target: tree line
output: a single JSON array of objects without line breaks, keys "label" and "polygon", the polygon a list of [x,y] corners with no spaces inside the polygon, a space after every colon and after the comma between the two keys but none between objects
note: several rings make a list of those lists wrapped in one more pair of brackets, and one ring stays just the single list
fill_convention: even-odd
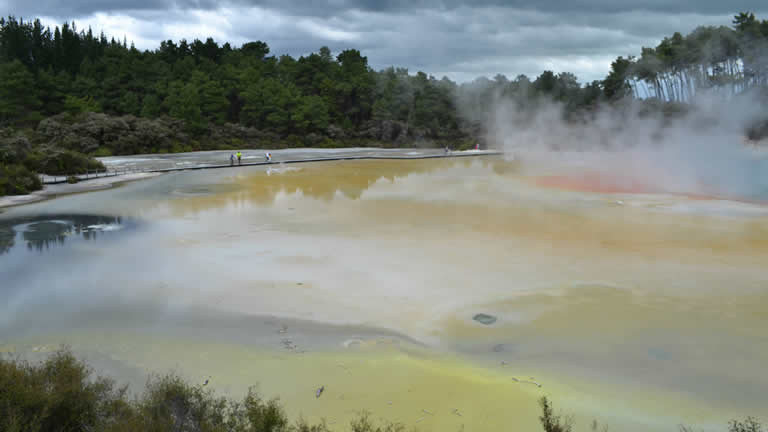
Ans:
[{"label": "tree line", "polygon": [[655,47],[643,47],[639,56],[619,57],[613,62],[610,74],[603,83],[607,96],[632,96],[636,98],[656,98],[667,101],[688,102],[701,90],[717,90],[733,95],[755,88],[764,88],[768,83],[768,20],[758,20],[753,13],[741,12],[732,21],[733,27],[721,26],[702,26],[684,36],[678,32],[664,39]]},{"label": "tree line", "polygon": [[317,134],[333,137],[328,127],[353,135],[371,126],[371,122],[394,121],[415,132],[411,136],[428,139],[467,135],[473,120],[456,102],[486,106],[492,92],[524,102],[544,96],[562,102],[571,110],[587,109],[598,103],[628,97],[681,101],[689,100],[700,88],[722,87],[734,92],[768,84],[768,20],[758,21],[752,13],[742,12],[734,17],[733,27],[700,27],[684,37],[679,32],[662,40],[657,47],[643,48],[639,57],[617,57],[605,79],[582,85],[573,73],[546,71],[534,79],[521,75],[512,80],[503,75],[459,85],[446,77],[439,79],[421,72],[411,75],[407,69],[392,67],[375,72],[357,49],[347,49],[334,56],[326,46],[306,56],[270,55],[269,45],[260,41],[246,43],[239,47],[213,40],[162,41],[157,49],[140,51],[126,41],[94,34],[90,28],[79,30],[74,22],[50,29],[37,20],[27,21],[13,17],[0,18],[0,123],[7,125],[33,127],[43,118],[62,113],[102,112],[112,115],[130,115],[154,118],[165,115],[182,120],[191,136],[204,136],[213,125],[232,123],[272,132],[279,138]]},{"label": "tree line", "polygon": [[[600,105],[633,100],[646,104],[648,109],[674,114],[686,109],[686,105],[701,91],[713,91],[729,97],[756,90],[765,92],[768,85],[768,20],[758,20],[753,13],[742,12],[734,16],[731,26],[701,26],[684,36],[678,32],[663,39],[656,47],[643,47],[639,56],[619,56],[611,64],[610,70],[604,79],[581,84],[573,73],[545,71],[534,79],[522,74],[512,79],[500,74],[491,79],[484,77],[458,86],[456,95],[464,117],[476,121],[488,121],[489,115],[499,101],[510,102],[521,111],[535,110],[542,99],[559,102],[567,119],[580,119]],[[757,138],[768,134],[768,125],[764,134],[757,134]]]},{"label": "tree line", "polygon": [[360,130],[371,119],[403,121],[432,138],[444,133],[456,133],[458,122],[450,85],[423,74],[409,75],[405,70],[393,68],[375,73],[368,64],[368,59],[355,49],[344,50],[334,57],[327,47],[297,59],[287,55],[273,56],[267,43],[256,41],[234,48],[228,42],[221,45],[212,39],[174,42],[164,40],[157,49],[141,51],[123,41],[108,38],[102,33],[96,36],[90,29],[78,31],[75,22],[50,30],[37,20],[29,21],[9,17],[0,21],[0,122],[19,126],[33,126],[43,118],[61,113],[102,112],[114,115],[131,115],[152,118],[167,115],[184,121],[191,136],[205,135],[210,126],[233,123],[276,133],[280,137],[313,133],[326,134],[331,124],[346,131]]},{"label": "tree line", "polygon": [[[533,79],[521,74],[512,80],[502,74],[462,84],[395,66],[375,71],[358,49],[347,49],[335,55],[326,46],[305,56],[274,55],[265,41],[249,42],[237,47],[208,38],[204,41],[162,41],[155,50],[137,50],[133,44],[66,23],[52,30],[37,20],[26,21],[12,16],[0,19],[0,177],[12,171],[14,178],[28,175],[16,165],[23,165],[28,171],[76,173],[99,165],[88,161],[86,156],[257,147],[275,148],[304,146],[329,147],[356,145],[401,146],[418,145],[484,146],[485,132],[491,111],[499,100],[513,102],[520,110],[534,110],[542,100],[557,100],[569,120],[602,106],[630,99],[654,101],[660,108],[689,101],[699,90],[716,89],[732,95],[768,86],[768,20],[760,21],[750,12],[736,14],[732,27],[700,27],[685,36],[678,33],[664,39],[655,47],[643,48],[639,56],[617,57],[605,79],[582,84],[573,73],[545,71]],[[19,182],[0,181],[0,193],[16,193],[40,186],[30,181],[21,188],[13,186]]]}]

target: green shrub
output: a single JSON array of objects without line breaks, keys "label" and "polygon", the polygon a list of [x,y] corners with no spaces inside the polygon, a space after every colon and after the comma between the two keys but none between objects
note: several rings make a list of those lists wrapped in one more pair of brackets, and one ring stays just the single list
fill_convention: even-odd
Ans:
[{"label": "green shrub", "polygon": [[63,175],[84,174],[88,171],[101,170],[105,170],[105,166],[99,161],[81,153],[69,150],[56,150],[52,151],[33,152],[28,155],[25,161],[25,165],[30,169],[50,175]]},{"label": "green shrub", "polygon": [[330,432],[325,422],[313,425],[306,422],[303,418],[299,418],[296,422],[293,429],[297,432]]},{"label": "green shrub", "polygon": [[213,390],[190,384],[175,374],[149,378],[145,392],[135,399],[129,399],[127,387],[117,387],[113,380],[98,376],[83,362],[77,359],[65,348],[53,354],[41,364],[33,364],[17,359],[0,358],[0,430],[11,432],[31,431],[36,432],[103,431],[114,432],[143,431],[154,432],[177,431],[222,432],[328,432],[325,424],[311,425],[301,420],[291,426],[283,409],[275,399],[264,401],[252,388],[242,402],[215,396]]},{"label": "green shrub", "polygon": [[38,151],[34,150],[26,154],[22,162],[25,167],[32,171],[37,172],[42,172],[43,163],[44,155]]},{"label": "green shrub", "polygon": [[547,397],[542,397],[539,401],[542,411],[542,413],[539,419],[545,432],[572,432],[572,418],[567,416],[563,418],[559,415],[554,415],[553,406]]},{"label": "green shrub", "polygon": [[[156,432],[175,431],[224,432],[329,432],[326,423],[310,424],[302,419],[290,424],[284,411],[276,399],[265,401],[252,388],[241,401],[216,396],[213,390],[199,385],[191,385],[176,374],[150,377],[144,392],[139,397],[129,398],[127,387],[118,387],[112,379],[94,375],[93,370],[84,362],[75,358],[70,351],[65,348],[52,354],[40,364],[33,364],[18,358],[0,357],[0,432],[72,432],[79,431],[127,432],[140,431]],[[545,396],[538,400],[542,410],[539,418],[544,432],[572,432],[572,418],[556,415],[551,403]],[[363,412],[350,423],[350,432],[404,432],[404,425],[389,422],[377,427],[371,420],[368,413]],[[727,432],[764,432],[759,420],[749,417],[743,421],[730,421]],[[598,431],[598,423],[593,421],[591,430]],[[680,426],[682,432],[693,431],[690,427]]]},{"label": "green shrub", "polygon": [[113,155],[112,151],[107,147],[102,146],[97,149],[92,155],[94,157],[108,157]]},{"label": "green shrub", "polygon": [[78,114],[88,112],[100,112],[101,108],[97,101],[94,100],[91,96],[77,97],[71,95],[67,95],[64,102],[64,107],[65,111],[74,114]]},{"label": "green shrub", "polygon": [[180,142],[176,141],[174,141],[171,146],[169,150],[170,153],[179,153],[184,151],[184,147],[183,146]]},{"label": "green shrub", "polygon": [[233,404],[225,399],[214,397],[212,390],[205,391],[199,386],[191,386],[175,374],[150,379],[145,394],[136,402],[135,409],[138,420],[133,420],[141,425],[138,430],[152,431],[181,430],[212,431],[227,430],[227,422],[235,411]]},{"label": "green shrub", "polygon": [[761,423],[756,419],[752,417],[747,417],[744,421],[734,420],[730,421],[728,425],[728,432],[763,432],[763,428]]},{"label": "green shrub", "polygon": [[22,165],[15,164],[13,165],[0,165],[0,195],[20,195],[27,194],[34,191],[42,189],[42,183],[38,175]]},{"label": "green shrub", "polygon": [[285,144],[288,148],[292,148],[305,147],[306,145],[303,138],[299,136],[295,135],[288,135],[284,140]]},{"label": "green shrub", "polygon": [[76,359],[69,351],[63,350],[53,354],[41,364],[35,365],[19,360],[0,360],[0,406],[5,415],[0,415],[0,431],[61,431],[104,430],[106,426],[113,423],[121,417],[121,412],[130,408],[125,399],[126,388],[117,388],[111,379],[100,377],[92,377],[92,371],[87,365]]},{"label": "green shrub", "polygon": [[375,426],[370,419],[370,413],[362,412],[359,417],[351,422],[350,426],[352,432],[402,432],[406,429],[402,424],[396,423],[387,423],[383,426]]},{"label": "green shrub", "polygon": [[462,140],[458,142],[454,150],[459,151],[464,151],[474,149],[476,145],[476,141],[469,139],[465,140]]},{"label": "green shrub", "polygon": [[190,152],[195,151],[200,148],[200,143],[196,140],[194,140],[189,143],[183,144],[178,141],[173,141],[170,147],[167,151],[169,153],[175,153]]},{"label": "green shrub", "polygon": [[340,147],[339,144],[332,139],[330,138],[326,138],[318,144],[318,147],[323,148],[335,148]]}]

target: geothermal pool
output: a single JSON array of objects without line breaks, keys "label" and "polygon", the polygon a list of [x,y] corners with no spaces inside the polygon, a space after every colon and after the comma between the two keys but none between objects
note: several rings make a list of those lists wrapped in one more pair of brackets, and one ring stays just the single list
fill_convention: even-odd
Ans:
[{"label": "geothermal pool", "polygon": [[[724,430],[728,419],[750,415],[766,418],[768,346],[768,207],[750,196],[725,199],[616,186],[590,187],[595,177],[566,175],[541,161],[482,157],[464,159],[348,161],[172,173],[102,191],[68,196],[6,210],[0,216],[0,350],[37,358],[65,343],[97,367],[140,391],[148,373],[175,370],[196,383],[208,379],[218,392],[239,397],[253,384],[267,397],[280,397],[290,415],[314,421],[324,418],[339,431],[359,412],[425,430],[497,430],[502,427],[537,428],[537,399],[545,394],[584,431],[593,419],[613,430],[673,430],[681,423],[705,430]],[[480,312],[498,318],[488,326],[472,319]],[[326,390],[320,399],[313,392],[323,384]]]}]

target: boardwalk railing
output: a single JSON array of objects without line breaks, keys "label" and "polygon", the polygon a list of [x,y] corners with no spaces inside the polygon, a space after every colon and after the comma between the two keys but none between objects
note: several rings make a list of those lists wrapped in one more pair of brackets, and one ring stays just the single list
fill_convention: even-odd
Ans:
[{"label": "boardwalk railing", "polygon": [[79,181],[98,178],[140,173],[160,173],[176,171],[242,167],[249,166],[272,165],[344,160],[404,160],[448,158],[500,155],[504,152],[494,151],[483,151],[476,153],[457,153],[410,155],[390,155],[386,156],[376,155],[343,155],[319,158],[313,158],[289,160],[266,161],[250,162],[238,164],[203,165],[179,167],[161,168],[117,167],[108,167],[104,170],[90,170],[83,174],[62,175],[58,176],[40,175],[43,184],[52,184],[65,183],[69,177],[75,176]]},{"label": "boardwalk railing", "polygon": [[55,184],[66,183],[70,177],[76,177],[79,181],[107,177],[112,177],[121,175],[156,171],[156,170],[134,167],[123,167],[113,168],[109,167],[105,169],[95,170],[88,170],[84,173],[80,173],[67,175],[54,175],[40,174],[40,179],[43,184]]}]

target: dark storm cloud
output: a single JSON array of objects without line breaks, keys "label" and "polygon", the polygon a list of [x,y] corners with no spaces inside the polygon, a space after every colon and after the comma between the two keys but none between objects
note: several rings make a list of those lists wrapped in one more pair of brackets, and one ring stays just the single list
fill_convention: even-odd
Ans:
[{"label": "dark storm cloud", "polygon": [[750,0],[735,2],[726,2],[715,0],[688,0],[680,1],[658,0],[633,1],[607,0],[470,0],[343,0],[323,2],[266,0],[262,1],[246,0],[236,1],[240,4],[277,7],[303,13],[324,14],[353,9],[378,12],[400,12],[417,9],[432,9],[447,10],[465,7],[493,7],[560,12],[606,12],[611,13],[632,10],[642,10],[672,13],[688,13],[715,14],[730,13],[737,6],[744,10],[765,9],[765,2],[761,0]]},{"label": "dark storm cloud", "polygon": [[266,40],[274,54],[304,55],[326,45],[336,52],[349,48],[359,49],[368,56],[373,67],[401,66],[463,81],[481,75],[492,76],[499,72],[512,77],[520,73],[536,75],[545,69],[574,72],[584,81],[603,77],[615,56],[638,54],[642,46],[650,46],[676,31],[687,32],[699,25],[730,25],[732,14],[749,9],[762,17],[768,16],[768,6],[764,0],[721,1],[705,0],[667,1],[566,0],[548,1],[522,0],[480,0],[470,1],[448,0],[330,0],[325,2],[280,0],[230,0],[223,2],[208,0],[98,0],[42,1],[0,0],[0,13],[28,17],[40,16],[50,25],[75,19],[81,29],[90,24],[95,30],[134,41],[139,48],[153,49],[163,39],[191,39],[212,36],[219,42],[228,41],[236,45],[251,40]]},{"label": "dark storm cloud", "polygon": [[492,7],[565,13],[571,12],[586,13],[614,13],[630,11],[646,11],[670,13],[726,14],[744,10],[762,10],[766,8],[765,0],[744,0],[733,2],[725,2],[721,0],[686,0],[680,1],[658,0],[630,1],[604,0],[407,0],[330,0],[325,2],[304,0],[230,0],[226,1],[206,0],[73,0],[69,1],[51,0],[3,0],[0,4],[5,14],[24,15],[40,15],[61,17],[96,13],[135,10],[203,9],[212,10],[227,6],[244,7],[254,6],[280,10],[293,14],[315,16],[327,16],[354,10],[375,12],[398,13],[419,9],[450,10],[461,8]]}]

